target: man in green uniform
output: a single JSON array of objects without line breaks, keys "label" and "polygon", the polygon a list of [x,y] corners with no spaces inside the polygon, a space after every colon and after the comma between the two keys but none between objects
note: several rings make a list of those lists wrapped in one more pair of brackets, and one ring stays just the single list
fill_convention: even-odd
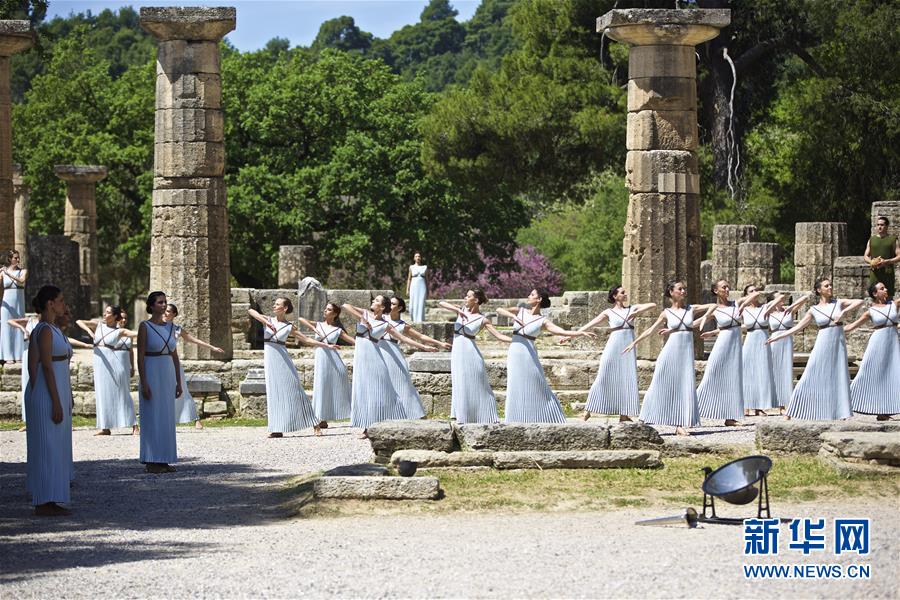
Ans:
[{"label": "man in green uniform", "polygon": [[890,298],[894,298],[895,290],[894,282],[895,282],[894,264],[900,262],[900,243],[897,236],[887,235],[889,220],[883,216],[879,216],[876,220],[876,233],[870,239],[865,250],[864,257],[871,267],[871,271],[869,279],[871,285],[881,281],[886,287]]}]

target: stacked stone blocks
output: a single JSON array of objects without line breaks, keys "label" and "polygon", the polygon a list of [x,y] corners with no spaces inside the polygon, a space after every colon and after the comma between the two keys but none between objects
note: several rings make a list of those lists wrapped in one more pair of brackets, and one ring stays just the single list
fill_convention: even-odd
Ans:
[{"label": "stacked stone blocks", "polygon": [[847,255],[847,224],[831,222],[795,223],[795,245],[794,254],[795,276],[795,288],[799,290],[812,290],[816,279],[822,277],[832,278],[834,261],[839,257]]}]

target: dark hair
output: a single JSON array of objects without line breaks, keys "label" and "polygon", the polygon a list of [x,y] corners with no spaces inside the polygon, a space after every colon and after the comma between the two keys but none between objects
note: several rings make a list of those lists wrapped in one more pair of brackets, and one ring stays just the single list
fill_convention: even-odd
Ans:
[{"label": "dark hair", "polygon": [[178,316],[179,312],[177,306],[173,303],[167,303],[167,308],[171,310],[175,316]]},{"label": "dark hair", "polygon": [[122,311],[121,307],[118,305],[109,305],[108,308],[109,308],[111,312],[113,317],[117,320],[121,317]]},{"label": "dark hair", "polygon": [[667,298],[671,299],[671,294],[677,284],[684,283],[679,279],[672,279],[667,282],[665,286],[664,295]]},{"label": "dark hair", "polygon": [[876,223],[881,220],[883,220],[884,221],[886,226],[888,226],[891,224],[890,223],[889,219],[885,216],[884,216],[881,215],[876,218]]},{"label": "dark hair", "polygon": [[407,310],[405,309],[407,308],[406,303],[403,298],[400,297],[395,295],[393,298],[397,299],[398,303],[399,312],[402,313]]},{"label": "dark hair", "polygon": [[[831,281],[831,278],[826,276],[821,276],[816,279],[814,283],[814,288],[813,290],[816,297],[818,298],[821,296],[820,291],[821,286],[824,281]],[[832,295],[832,303],[835,299],[833,293]]]},{"label": "dark hair", "polygon": [[332,310],[335,315],[335,319],[334,324],[346,333],[346,329],[340,320],[341,308],[337,303],[333,302],[327,302],[325,307],[331,306]]},{"label": "dark hair", "polygon": [[748,290],[752,287],[756,287],[755,284],[749,284],[745,286],[743,290],[743,295],[746,296],[748,292]]},{"label": "dark hair", "polygon": [[540,287],[535,289],[541,298],[540,307],[541,309],[548,308],[551,304],[549,291],[546,288]]},{"label": "dark hair", "polygon": [[877,281],[871,284],[870,284],[867,291],[868,291],[868,295],[873,299],[875,299],[877,290],[877,286],[880,282]]},{"label": "dark hair", "polygon": [[294,308],[291,300],[283,296],[275,297],[275,301],[280,299],[285,307],[285,313],[290,314],[293,312]]},{"label": "dark hair", "polygon": [[32,302],[32,306],[37,313],[43,313],[46,308],[48,301],[55,300],[61,295],[61,290],[57,286],[51,285],[43,285],[38,291]]},{"label": "dark hair", "polygon": [[715,280],[712,284],[710,289],[711,293],[716,294],[717,289],[719,288],[719,284],[723,282],[727,284],[728,282],[726,279],[722,278]]},{"label": "dark hair", "polygon": [[624,287],[620,284],[617,284],[610,289],[608,295],[608,301],[611,305],[615,303],[615,297],[618,293],[618,291]]},{"label": "dark hair", "polygon": [[19,255],[19,251],[15,249],[10,249],[4,254],[3,258],[3,262],[4,266],[9,266],[11,263],[12,257]]},{"label": "dark hair", "polygon": [[379,296],[381,297],[381,301],[382,309],[383,312],[388,312],[390,309],[390,302],[388,298],[384,295],[383,294],[379,294],[375,299]]},{"label": "dark hair", "polygon": [[146,314],[152,314],[152,307],[156,302],[159,297],[164,297],[165,293],[161,291],[154,291],[149,294],[146,301]]},{"label": "dark hair", "polygon": [[468,291],[473,291],[473,294],[476,298],[478,305],[481,305],[487,302],[487,297],[484,291],[480,288],[472,288]]}]

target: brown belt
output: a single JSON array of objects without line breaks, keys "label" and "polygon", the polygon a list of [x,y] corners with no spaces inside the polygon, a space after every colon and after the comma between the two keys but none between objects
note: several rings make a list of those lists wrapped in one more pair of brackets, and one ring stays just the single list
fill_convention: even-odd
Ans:
[{"label": "brown belt", "polygon": [[379,340],[375,338],[372,338],[368,331],[363,333],[358,333],[356,337],[361,337],[365,339],[367,339],[371,342],[375,344],[379,344]]},{"label": "brown belt", "polygon": [[748,328],[748,331],[752,331],[765,330],[770,329],[767,327],[758,326],[754,327]]},{"label": "brown belt", "polygon": [[477,339],[475,335],[468,334],[467,332],[463,331],[454,331],[454,335],[457,336],[462,336],[472,340]]},{"label": "brown belt", "polygon": [[52,361],[55,362],[60,362],[65,360],[69,360],[69,355],[63,355],[59,356],[52,356]]},{"label": "brown belt", "polygon": [[624,326],[610,328],[610,331],[616,331],[628,329],[632,330],[635,328],[629,325],[622,325]]},{"label": "brown belt", "polygon": [[889,324],[886,324],[878,326],[875,326],[871,329],[876,330],[887,328],[891,328],[896,327],[897,323],[893,323]]},{"label": "brown belt", "polygon": [[535,341],[537,339],[535,336],[531,336],[523,333],[518,332],[514,332],[513,335],[517,335],[531,341]]},{"label": "brown belt", "polygon": [[[96,348],[100,347],[108,349],[112,351],[125,351],[129,350],[128,348],[120,347],[111,347],[105,344],[94,344],[94,348]],[[149,353],[145,353],[145,355],[147,354]]]},{"label": "brown belt", "polygon": [[277,340],[264,340],[264,343],[275,344],[279,345],[286,346],[286,342]]},{"label": "brown belt", "polygon": [[172,352],[164,352],[160,351],[158,352],[146,352],[145,351],[144,356],[154,357],[163,356],[170,356]]},{"label": "brown belt", "polygon": [[845,325],[841,322],[836,322],[838,323],[833,323],[819,327],[819,329],[824,329],[834,327],[842,326]]}]

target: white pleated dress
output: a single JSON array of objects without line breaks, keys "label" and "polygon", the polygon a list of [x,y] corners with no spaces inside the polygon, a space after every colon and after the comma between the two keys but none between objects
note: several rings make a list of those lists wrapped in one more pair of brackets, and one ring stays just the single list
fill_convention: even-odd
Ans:
[{"label": "white pleated dress", "polygon": [[110,429],[130,427],[137,423],[130,391],[130,365],[124,365],[121,356],[126,350],[122,343],[123,338],[121,329],[107,326],[104,322],[99,322],[94,332],[93,367],[96,413],[96,426],[100,429]]},{"label": "white pleated dress", "polygon": [[294,327],[292,323],[279,321],[273,317],[267,318],[274,331],[264,326],[264,362],[268,424],[268,432],[287,433],[317,426],[320,420],[316,415],[309,399],[303,390],[297,370],[286,348],[286,341]]},{"label": "white pleated dress", "polygon": [[387,317],[386,321],[391,325],[383,339],[382,349],[391,380],[398,395],[407,419],[422,419],[426,413],[420,396],[412,381],[406,358],[400,347],[399,342],[391,336],[391,331],[395,330],[402,335],[407,325],[402,319],[395,321]]},{"label": "white pleated dress", "polygon": [[[789,403],[793,388],[793,336],[788,336],[769,345],[771,358],[774,388],[776,398],[775,402],[778,407],[786,407]],[[792,313],[785,311],[770,312],[769,321],[770,334],[773,336],[778,333],[792,328],[794,324]]]},{"label": "white pleated dress", "polygon": [[409,304],[409,314],[413,323],[425,321],[425,302],[427,295],[427,288],[425,280],[425,275],[427,271],[427,265],[418,265],[412,264],[409,268],[411,276]]},{"label": "white pleated dress", "polygon": [[636,356],[635,349],[623,355],[622,351],[635,339],[633,320],[633,307],[628,306],[623,312],[610,307],[607,311],[611,332],[601,356],[597,375],[590,389],[585,409],[592,413],[614,415],[637,415],[640,410],[640,402],[638,386]]},{"label": "white pleated dress", "polygon": [[[0,361],[21,361],[24,350],[24,341],[19,329],[8,324],[8,320],[23,318],[25,313],[25,289],[21,287],[9,276],[4,272],[1,278],[3,289],[2,303],[0,303]],[[18,269],[16,277],[21,278],[22,269]]]},{"label": "white pleated dress", "polygon": [[174,335],[174,326],[170,323],[155,325],[150,319],[141,323],[145,328],[146,345],[144,356],[144,375],[152,396],[148,399],[143,396],[143,379],[139,384],[140,454],[140,463],[161,463],[172,464],[177,462],[177,452],[174,410],[177,377],[172,353],[176,351],[177,341]]},{"label": "white pleated dress", "polygon": [[749,306],[744,309],[743,316],[747,331],[743,347],[743,376],[744,408],[751,410],[766,410],[780,406],[775,385],[775,374],[771,349],[766,343],[769,337],[769,320],[764,316],[765,306],[755,307]]},{"label": "white pleated dress", "polygon": [[541,332],[545,317],[532,315],[526,308],[521,308],[516,317],[525,324],[514,323],[512,341],[509,348],[507,367],[507,391],[504,421],[508,423],[564,423],[566,419],[558,400],[548,385],[535,348],[534,342]]},{"label": "white pleated dress", "polygon": [[[199,420],[195,402],[188,388],[188,384],[184,368],[181,364],[180,367],[180,373],[182,381],[182,395],[176,398],[175,405],[175,417],[177,423],[191,423]],[[175,336],[176,340],[181,340],[182,329],[179,325],[175,325]]]},{"label": "white pleated dress", "polygon": [[674,330],[669,336],[657,359],[652,379],[644,398],[639,419],[646,423],[688,427],[696,426],[700,424],[695,378],[693,333],[691,327],[693,320],[693,310],[689,305],[684,309],[665,308],[667,319],[667,328]]},{"label": "white pleated dress", "polygon": [[370,313],[366,312],[372,330],[367,329],[362,323],[357,323],[351,397],[351,423],[352,427],[367,428],[374,423],[387,420],[401,420],[407,418],[399,397],[392,383],[382,348],[387,342],[382,340],[389,326],[385,320],[376,320]]},{"label": "white pleated dress", "polygon": [[[313,404],[315,413],[321,421],[343,420],[350,418],[351,396],[351,387],[346,367],[343,362],[338,351],[330,348],[316,347],[315,352],[315,367],[313,391]],[[315,327],[315,339],[326,344],[336,344],[343,330],[339,327],[329,325],[324,322],[316,322]]]},{"label": "white pleated dress", "polygon": [[851,401],[853,411],[865,414],[883,414],[890,415],[900,413],[900,340],[896,327],[900,321],[895,304],[891,303],[884,306],[871,306],[868,311],[875,329],[870,337],[859,370],[850,387]]},{"label": "white pleated dress", "polygon": [[28,355],[30,336],[38,322],[37,318],[31,317],[25,327],[26,332],[23,339],[23,349],[21,375],[21,405],[22,421],[26,423],[25,393],[27,389],[29,380],[28,363]]},{"label": "white pleated dress", "polygon": [[31,337],[34,342],[30,352],[39,352],[37,337],[44,328],[50,328],[52,335],[52,363],[55,382],[62,410],[62,421],[57,424],[52,421],[52,401],[42,366],[38,361],[35,375],[26,391],[25,400],[29,421],[26,433],[27,457],[26,488],[32,493],[32,504],[36,506],[50,502],[70,503],[70,483],[74,478],[72,447],[72,395],[69,368],[72,349],[65,335],[55,326],[42,321],[35,327]]},{"label": "white pleated dress", "polygon": [[491,388],[486,370],[484,359],[476,343],[476,337],[486,321],[484,315],[467,313],[466,321],[459,315],[454,325],[454,335],[451,352],[451,416],[459,423],[499,423],[496,398]]},{"label": "white pleated dress", "polygon": [[803,420],[837,420],[851,417],[850,384],[845,336],[842,324],[835,321],[834,316],[840,313],[840,302],[836,301],[830,304],[813,306],[810,310],[819,329],[814,346],[805,369],[793,392],[786,413],[791,417]]},{"label": "white pleated dress", "polygon": [[713,312],[719,332],[710,355],[700,384],[697,389],[698,408],[700,417],[710,419],[740,419],[744,413],[744,391],[747,385],[743,384],[742,363],[741,332],[738,307],[733,302],[726,306],[717,306]]}]

